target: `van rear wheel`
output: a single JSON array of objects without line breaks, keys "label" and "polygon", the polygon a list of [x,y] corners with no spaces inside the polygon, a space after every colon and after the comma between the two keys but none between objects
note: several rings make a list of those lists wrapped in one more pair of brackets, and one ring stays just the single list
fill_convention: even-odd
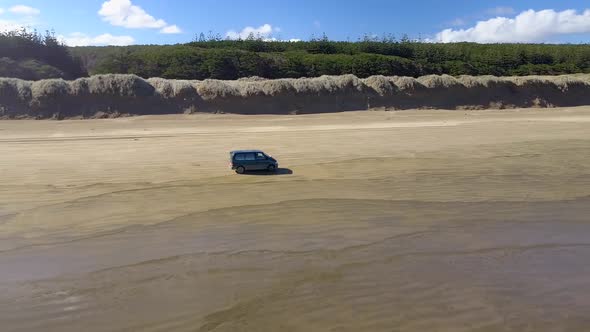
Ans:
[{"label": "van rear wheel", "polygon": [[271,165],[268,166],[267,169],[269,172],[275,172],[276,170],[276,166],[271,164]]},{"label": "van rear wheel", "polygon": [[244,174],[245,172],[245,168],[242,166],[238,166],[235,171],[236,171],[236,173],[240,174]]}]

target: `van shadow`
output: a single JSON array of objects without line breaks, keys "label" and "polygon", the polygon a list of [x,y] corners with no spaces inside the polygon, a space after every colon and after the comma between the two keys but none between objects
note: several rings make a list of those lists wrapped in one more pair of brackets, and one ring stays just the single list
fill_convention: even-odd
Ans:
[{"label": "van shadow", "polygon": [[264,170],[254,171],[255,170],[245,172],[245,173],[241,175],[263,176],[272,176],[289,175],[294,174],[292,170],[288,168],[279,168],[274,172],[272,172]]}]

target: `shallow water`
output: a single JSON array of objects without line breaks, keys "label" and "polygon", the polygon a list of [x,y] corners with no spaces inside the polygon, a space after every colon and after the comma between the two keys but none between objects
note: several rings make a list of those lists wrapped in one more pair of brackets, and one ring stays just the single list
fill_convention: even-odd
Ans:
[{"label": "shallow water", "polygon": [[[590,249],[588,216],[590,212],[590,198],[569,201],[532,203],[490,202],[474,203],[442,203],[335,200],[294,201],[266,206],[237,207],[184,216],[170,223],[132,228],[113,234],[66,243],[20,249],[0,255],[1,272],[0,277],[11,290],[5,289],[0,314],[5,329],[15,330],[75,331],[88,326],[97,331],[136,329],[155,331],[177,330],[228,331],[241,330],[356,331],[360,330],[445,331],[579,331],[590,326],[590,277]],[[323,222],[309,222],[307,214],[312,214]],[[278,214],[287,218],[277,222]],[[214,219],[220,224],[205,222]]]}]

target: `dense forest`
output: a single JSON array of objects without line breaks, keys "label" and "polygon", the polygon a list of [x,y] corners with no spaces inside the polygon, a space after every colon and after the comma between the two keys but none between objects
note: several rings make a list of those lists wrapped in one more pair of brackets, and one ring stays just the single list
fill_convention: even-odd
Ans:
[{"label": "dense forest", "polygon": [[527,75],[552,75],[590,72],[590,45],[518,44],[490,44],[460,43],[444,44],[423,42],[388,36],[379,39],[366,37],[354,42],[332,41],[325,36],[300,42],[268,41],[252,36],[244,40],[226,40],[213,36],[206,37],[202,34],[191,43],[172,45],[139,45],[123,47],[65,47],[50,33],[43,35],[23,31],[0,33],[0,76],[31,79],[62,77],[67,79],[86,76],[90,74],[115,73],[135,74],[145,78],[158,77],[173,79],[234,79],[253,76],[268,78],[285,78],[314,77],[325,75],[353,74],[361,78],[375,75],[416,77],[431,74],[516,76]]},{"label": "dense forest", "polygon": [[94,48],[75,48],[73,53],[82,57],[91,73],[132,73],[144,77],[156,77],[186,79],[203,79],[207,78],[230,79],[251,76],[258,76],[266,78],[283,78],[314,77],[325,75],[353,74],[361,78],[376,75],[420,76],[430,74],[511,76],[534,75],[552,75],[590,72],[590,45],[516,44],[491,44],[459,43],[445,44],[421,42],[403,38],[386,37],[379,39],[366,37],[355,42],[331,41],[326,36],[298,42],[276,41],[267,41],[252,36],[245,40],[225,40],[218,37],[205,38],[202,34],[191,43],[165,46],[143,46]]},{"label": "dense forest", "polygon": [[36,32],[37,31],[30,32],[25,29],[16,31],[0,32],[0,76],[7,77],[15,77],[30,80],[36,80],[48,78],[57,78],[72,79],[88,75],[78,58],[72,56],[69,50],[66,46],[59,42],[53,33],[48,31],[43,35]]}]

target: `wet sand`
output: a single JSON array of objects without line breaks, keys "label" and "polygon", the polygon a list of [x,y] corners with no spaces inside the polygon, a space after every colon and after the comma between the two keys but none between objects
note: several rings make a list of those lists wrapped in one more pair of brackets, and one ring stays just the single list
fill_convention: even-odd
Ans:
[{"label": "wet sand", "polygon": [[[590,107],[548,110],[359,112],[298,116],[177,115],[103,120],[0,122],[0,315],[2,331],[516,331],[581,331],[590,329],[590,149]],[[282,167],[276,175],[261,173],[239,176],[228,170],[228,150],[258,147],[277,157]]]}]

